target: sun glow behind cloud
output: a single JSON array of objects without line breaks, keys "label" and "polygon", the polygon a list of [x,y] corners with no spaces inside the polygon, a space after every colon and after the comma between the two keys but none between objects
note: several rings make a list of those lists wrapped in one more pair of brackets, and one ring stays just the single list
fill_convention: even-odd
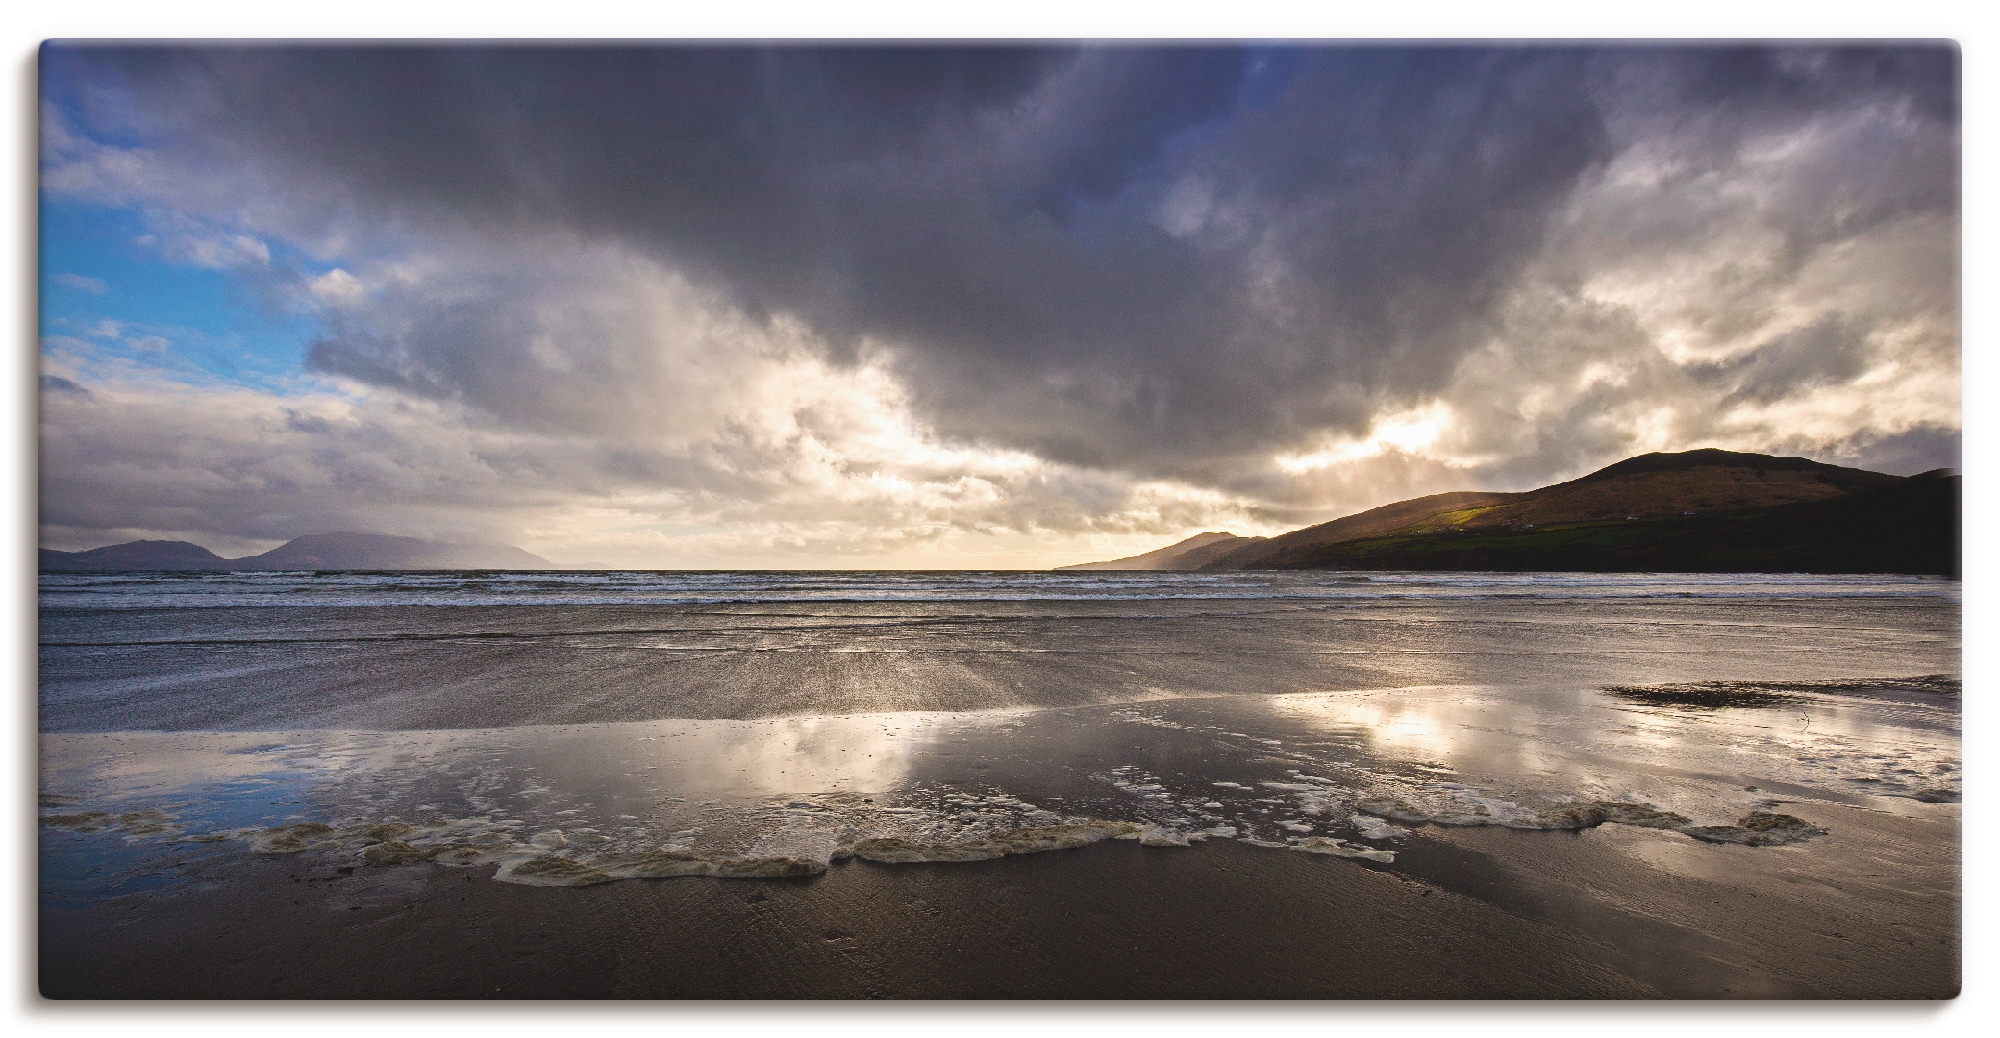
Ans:
[{"label": "sun glow behind cloud", "polygon": [[1301,474],[1349,462],[1381,457],[1392,452],[1409,455],[1423,454],[1440,440],[1452,423],[1452,412],[1442,401],[1434,401],[1421,407],[1379,416],[1365,435],[1332,441],[1308,453],[1280,455],[1273,462],[1287,474]]}]

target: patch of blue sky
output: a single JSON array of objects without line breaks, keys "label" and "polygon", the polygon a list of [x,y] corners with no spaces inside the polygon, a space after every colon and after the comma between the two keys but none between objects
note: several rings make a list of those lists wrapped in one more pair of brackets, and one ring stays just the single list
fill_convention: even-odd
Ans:
[{"label": "patch of blue sky", "polygon": [[58,112],[73,129],[87,124],[90,139],[119,148],[143,147],[153,142],[132,116],[132,88],[116,73],[108,73],[101,65],[93,68],[82,58],[82,52],[104,46],[96,41],[68,41],[52,40],[42,43],[36,64],[39,72],[39,99],[44,109]]},{"label": "patch of blue sky", "polygon": [[[144,241],[156,233],[140,211],[45,199],[40,206],[40,334],[45,341],[67,340],[85,344],[101,356],[174,374],[274,389],[298,381],[310,343],[326,331],[317,316],[282,306],[270,289],[275,280],[269,268],[248,271],[177,262]],[[313,276],[299,256],[275,247],[270,258],[273,269]]]}]

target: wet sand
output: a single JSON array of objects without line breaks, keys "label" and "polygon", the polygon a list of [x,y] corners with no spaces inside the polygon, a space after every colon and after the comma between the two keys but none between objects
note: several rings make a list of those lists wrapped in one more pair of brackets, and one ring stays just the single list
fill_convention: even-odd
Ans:
[{"label": "wet sand", "polygon": [[[49,998],[577,998],[1799,998],[1948,998],[1957,994],[1956,862],[1905,861],[1887,878],[1881,853],[1955,821],[1955,807],[1938,806],[1940,818],[1887,824],[1844,854],[1786,855],[1787,848],[1681,848],[1722,859],[1698,870],[1671,866],[1682,835],[1607,827],[1576,834],[1434,829],[1407,845],[1395,867],[1264,850],[1222,840],[1180,850],[1119,843],[986,862],[892,865],[850,861],[809,880],[635,880],[572,890],[494,884],[477,871],[433,866],[346,870],[298,857],[195,862],[175,890],[44,907],[41,919],[41,991]],[[1857,833],[1853,811],[1813,817]]]},{"label": "wet sand", "polygon": [[1491,684],[1566,687],[1768,677],[1836,678],[1927,673],[1956,668],[1957,603],[1933,598],[1690,600],[1663,593],[1657,597],[1557,600],[1496,596],[1464,601],[1390,598],[1324,602],[1283,599],[673,605],[140,608],[43,610],[40,657],[40,731],[369,729],[414,730],[694,718],[821,716],[886,711],[1056,707],[1226,694],[1258,695],[1425,684]]}]

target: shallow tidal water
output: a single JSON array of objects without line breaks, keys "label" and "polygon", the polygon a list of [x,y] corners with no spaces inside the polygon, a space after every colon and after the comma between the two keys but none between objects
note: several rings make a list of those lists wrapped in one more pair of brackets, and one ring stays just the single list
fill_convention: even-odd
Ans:
[{"label": "shallow tidal water", "polygon": [[1355,868],[1431,883],[1441,847],[1538,868],[1583,833],[1664,888],[1680,878],[1834,873],[1921,849],[1938,867],[1875,894],[1877,915],[1900,919],[1897,897],[1922,903],[1909,940],[1955,945],[1956,873],[1960,784],[1959,585],[1921,578],[1642,575],[1040,574],[250,574],[207,577],[43,576],[41,619],[41,895],[44,911],[172,898],[178,889],[226,881],[231,863],[294,858],[362,876],[445,868],[518,886],[577,888],[701,876],[740,880],[807,879],[860,862],[893,867],[1057,855],[1118,839],[1181,855],[1218,842],[1318,863],[1328,885]]}]

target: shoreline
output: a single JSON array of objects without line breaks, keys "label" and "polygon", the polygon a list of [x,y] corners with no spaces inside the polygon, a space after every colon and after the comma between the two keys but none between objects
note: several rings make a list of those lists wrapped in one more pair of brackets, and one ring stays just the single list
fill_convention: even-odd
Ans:
[{"label": "shoreline", "polygon": [[1680,834],[1608,827],[1573,834],[1427,827],[1406,840],[1394,867],[1262,848],[1222,839],[1186,848],[1153,848],[1122,841],[979,862],[891,864],[847,860],[810,879],[636,879],[578,888],[520,886],[491,880],[490,871],[427,864],[356,868],[326,857],[227,854],[166,867],[174,883],[122,896],[41,905],[41,992],[48,998],[1401,998],[1953,998],[1959,990],[1956,861],[1909,864],[1892,884],[1874,878],[1886,853],[1922,859],[1921,843],[1959,825],[1956,804],[1923,808],[1911,818],[1821,804],[1798,809],[1837,832],[1811,849],[1695,846]]}]

